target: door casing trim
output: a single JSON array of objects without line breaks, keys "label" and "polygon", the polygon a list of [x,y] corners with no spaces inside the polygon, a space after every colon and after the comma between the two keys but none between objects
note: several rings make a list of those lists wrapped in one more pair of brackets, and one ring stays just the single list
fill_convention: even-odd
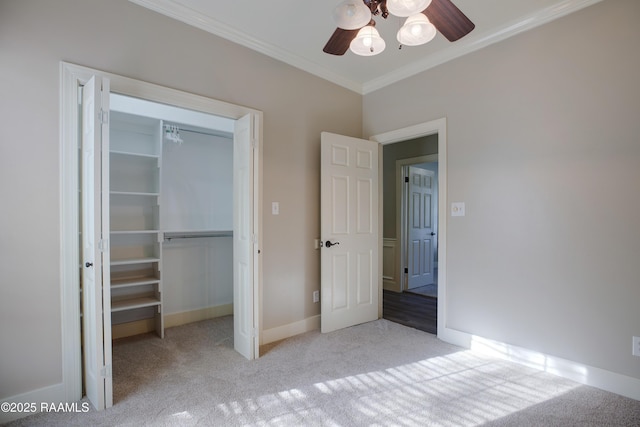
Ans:
[{"label": "door casing trim", "polygon": [[[79,89],[94,75],[109,78],[113,92],[194,110],[234,119],[238,119],[248,114],[253,116],[255,125],[253,137],[255,141],[253,173],[254,193],[253,225],[258,247],[261,247],[262,236],[262,133],[263,115],[262,111],[201,96],[61,61],[60,66],[60,143],[59,152],[60,176],[60,291],[62,355],[62,382],[64,393],[60,400],[75,401],[82,399],[82,379],[80,309],[79,299],[80,285],[78,266],[79,255],[78,238],[79,233],[78,162],[79,123],[78,118]],[[259,256],[254,254],[253,268],[254,320],[254,357],[258,357],[262,323],[261,312],[262,276]]]},{"label": "door casing trim", "polygon": [[[440,337],[446,333],[446,299],[447,225],[448,219],[446,215],[447,210],[447,120],[444,116],[442,118],[374,135],[368,139],[378,142],[381,146],[393,143],[436,134],[438,135],[438,161],[439,165],[438,176],[438,191],[439,195],[438,218],[439,222],[438,227],[439,236],[438,245],[438,271],[437,336]],[[379,313],[382,313],[382,295],[379,299]],[[379,244],[381,254],[382,252],[382,233],[380,233]],[[380,295],[383,289],[380,285]],[[379,190],[382,192],[382,185]],[[379,207],[382,209],[382,202]]]}]

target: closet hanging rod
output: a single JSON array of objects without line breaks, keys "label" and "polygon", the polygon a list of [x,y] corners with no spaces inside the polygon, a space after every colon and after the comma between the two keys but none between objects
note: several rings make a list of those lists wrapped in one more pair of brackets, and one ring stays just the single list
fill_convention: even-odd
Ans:
[{"label": "closet hanging rod", "polygon": [[200,233],[195,233],[191,234],[187,233],[179,234],[171,234],[165,233],[164,241],[170,241],[174,239],[184,239],[199,238],[222,237],[229,237],[233,236],[233,231],[224,231],[222,232]]},{"label": "closet hanging rod", "polygon": [[164,124],[164,128],[166,132],[167,129],[175,128],[177,131],[182,132],[188,132],[209,136],[221,136],[213,132],[207,132],[201,131],[182,128],[182,127],[175,125]]}]

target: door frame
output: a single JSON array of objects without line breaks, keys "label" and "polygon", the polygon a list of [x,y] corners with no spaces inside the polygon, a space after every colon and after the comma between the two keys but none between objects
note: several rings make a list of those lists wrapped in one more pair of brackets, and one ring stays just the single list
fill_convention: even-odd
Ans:
[{"label": "door frame", "polygon": [[[441,338],[447,333],[446,316],[446,300],[447,224],[447,163],[447,121],[445,117],[438,119],[370,136],[370,140],[376,141],[382,145],[405,141],[434,134],[438,136],[438,198],[438,230],[439,234],[438,247],[438,270],[437,281],[438,285],[437,316],[437,336]],[[379,241],[380,251],[382,252],[383,239],[381,233]],[[380,305],[379,312],[382,313],[382,295],[379,300]],[[382,186],[380,186],[380,200],[382,200]],[[379,293],[382,294],[382,286]]]},{"label": "door frame", "polygon": [[[396,234],[400,239],[400,251],[396,252],[395,268],[398,273],[395,277],[399,277],[399,291],[401,292],[408,289],[407,276],[404,270],[408,263],[408,226],[407,222],[409,197],[408,199],[407,189],[404,185],[404,178],[408,173],[408,167],[418,164],[430,162],[439,162],[438,153],[416,157],[396,160]],[[439,199],[438,202],[438,211],[439,209]],[[440,179],[437,179],[438,184]],[[436,231],[438,229],[436,224]]]},{"label": "door frame", "polygon": [[[61,61],[60,66],[60,228],[61,254],[60,261],[62,360],[62,382],[66,401],[75,401],[82,398],[82,375],[80,309],[79,245],[78,240],[80,220],[78,163],[79,125],[78,109],[80,88],[94,75],[110,78],[112,92],[234,119],[250,114],[254,121],[254,138],[255,143],[253,169],[253,220],[255,247],[260,248],[262,240],[262,131],[263,115],[261,111],[117,75]],[[253,267],[254,323],[254,357],[258,357],[262,322],[261,314],[262,302],[261,297],[262,279],[260,257],[254,252]]]}]

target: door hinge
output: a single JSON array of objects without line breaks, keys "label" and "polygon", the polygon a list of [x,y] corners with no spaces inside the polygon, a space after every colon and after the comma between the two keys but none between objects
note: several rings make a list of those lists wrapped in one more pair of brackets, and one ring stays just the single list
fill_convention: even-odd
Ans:
[{"label": "door hinge", "polygon": [[405,267],[404,269],[404,273],[407,274],[408,274],[408,267]]},{"label": "door hinge", "polygon": [[256,144],[257,146],[256,140],[255,138],[251,138],[251,147],[254,151],[256,148]]},{"label": "door hinge", "polygon": [[105,252],[109,250],[109,240],[107,239],[100,239],[98,243],[98,248],[101,252]]},{"label": "door hinge", "polygon": [[100,370],[100,376],[104,378],[111,378],[112,376],[112,365],[104,365]]},{"label": "door hinge", "polygon": [[406,183],[409,183],[409,177],[408,176],[404,178],[404,182]]},{"label": "door hinge", "polygon": [[256,234],[252,234],[251,236],[251,240],[253,244],[259,243],[258,242],[257,236]]},{"label": "door hinge", "polygon": [[102,109],[101,109],[98,114],[100,123],[104,125],[108,124],[109,120],[109,112]]}]

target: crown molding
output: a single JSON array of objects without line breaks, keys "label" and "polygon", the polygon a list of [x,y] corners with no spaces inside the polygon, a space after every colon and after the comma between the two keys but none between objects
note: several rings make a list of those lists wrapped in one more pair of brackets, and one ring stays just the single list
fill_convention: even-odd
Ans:
[{"label": "crown molding", "polygon": [[508,23],[489,32],[481,33],[460,40],[448,47],[432,54],[420,61],[416,62],[375,79],[363,83],[362,94],[365,95],[402,80],[457,58],[537,27],[602,1],[603,0],[564,0],[564,1]]},{"label": "crown molding", "polygon": [[172,0],[128,0],[131,2],[164,15],[246,47],[334,83],[358,93],[362,94],[362,84],[354,81],[336,73],[314,62],[306,60],[283,49],[241,32],[225,23],[204,15],[195,10],[179,4]]},{"label": "crown molding", "polygon": [[243,33],[225,23],[204,15],[173,0],[128,0],[134,3],[246,47],[363,95],[367,94],[457,58],[559,18],[602,1],[603,0],[564,0],[559,3],[513,21],[489,32],[474,34],[428,56],[421,61],[416,62],[374,79],[362,83],[351,80],[318,64],[295,55],[290,52]]}]

